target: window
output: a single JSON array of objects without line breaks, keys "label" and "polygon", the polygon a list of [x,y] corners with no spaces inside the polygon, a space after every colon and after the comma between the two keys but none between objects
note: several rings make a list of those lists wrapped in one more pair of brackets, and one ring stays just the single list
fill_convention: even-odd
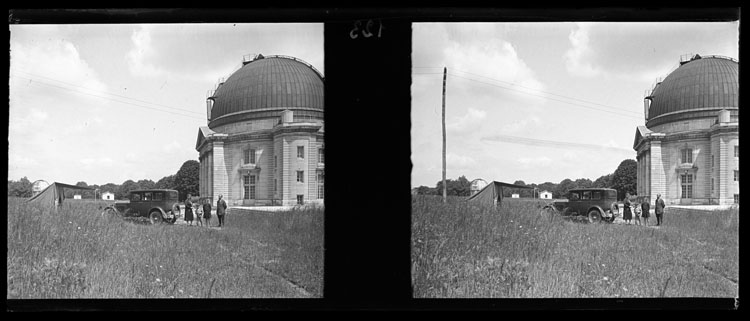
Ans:
[{"label": "window", "polygon": [[739,157],[739,149],[738,145],[735,145],[734,148],[734,157]]},{"label": "window", "polygon": [[591,191],[583,191],[582,198],[582,199],[586,200],[591,199]]},{"label": "window", "polygon": [[602,199],[601,194],[603,193],[600,191],[593,191],[592,194],[592,199],[597,200],[598,200]]},{"label": "window", "polygon": [[163,199],[163,193],[161,192],[154,192],[153,195],[153,200],[156,201],[162,201]]},{"label": "window", "polygon": [[321,148],[319,149],[318,150],[318,154],[319,158],[318,163],[324,164],[324,150],[325,149]]},{"label": "window", "polygon": [[297,195],[297,204],[302,205],[304,204],[304,195]]},{"label": "window", "polygon": [[297,171],[297,178],[296,176],[297,182],[304,182],[304,171]]},{"label": "window", "polygon": [[693,175],[691,174],[682,174],[681,177],[681,185],[682,189],[681,194],[681,198],[692,198],[693,194]]},{"label": "window", "polygon": [[151,192],[146,192],[145,194],[144,192],[143,200],[146,201],[151,201],[153,199],[152,194]]},{"label": "window", "polygon": [[244,152],[244,164],[256,164],[256,150],[254,149],[246,149]]},{"label": "window", "polygon": [[738,182],[739,180],[739,172],[740,171],[736,170],[734,172],[734,181]]},{"label": "window", "polygon": [[580,197],[579,193],[570,193],[570,200],[576,200],[580,199]]},{"label": "window", "polygon": [[318,187],[318,199],[323,199],[324,197],[324,173],[320,172],[322,173],[318,173],[317,177]]},{"label": "window", "polygon": [[692,163],[693,158],[692,157],[692,149],[686,148],[687,149],[682,149],[681,154],[681,163],[685,164],[690,163]]},{"label": "window", "polygon": [[274,192],[277,192],[277,180],[278,179],[274,178]]},{"label": "window", "polygon": [[244,199],[256,199],[256,176],[254,175],[244,175],[243,190],[244,188]]},{"label": "window", "polygon": [[715,159],[714,155],[711,155],[711,168],[713,169],[715,165]]},{"label": "window", "polygon": [[300,158],[304,158],[304,146],[297,146],[297,157]]},{"label": "window", "polygon": [[711,178],[711,192],[713,193],[715,189],[715,182],[714,178]]},{"label": "window", "polygon": [[137,193],[133,193],[132,195],[131,193],[131,201],[140,201],[141,199],[141,194]]},{"label": "window", "polygon": [[274,163],[273,167],[274,166],[273,170],[275,171],[278,166],[278,158],[275,154],[274,159]]},{"label": "window", "polygon": [[734,194],[734,203],[739,204],[740,201],[739,194]]}]

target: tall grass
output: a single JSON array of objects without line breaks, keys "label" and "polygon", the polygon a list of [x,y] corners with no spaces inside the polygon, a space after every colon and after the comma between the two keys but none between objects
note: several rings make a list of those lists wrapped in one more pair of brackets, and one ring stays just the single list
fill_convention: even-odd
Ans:
[{"label": "tall grass", "polygon": [[[275,260],[309,273],[288,273],[281,275],[303,288],[314,297],[322,297],[322,210],[308,214],[306,219],[295,219],[302,213],[286,213],[267,219],[272,222],[279,222],[273,228],[258,224],[251,219],[228,216],[227,227],[221,230],[179,225],[145,225],[115,217],[101,216],[97,207],[84,203],[68,202],[58,211],[28,206],[21,200],[8,198],[7,298],[206,298],[301,297],[273,275],[284,269],[266,267]],[[310,245],[304,249],[295,249],[299,254],[305,251],[320,252],[299,255],[300,259],[266,250],[255,243],[254,237],[267,234],[288,234],[287,238],[295,240],[298,230],[312,229],[303,237]],[[279,240],[267,238],[268,244],[285,251],[292,242],[274,243]],[[309,264],[316,259],[317,264]]]},{"label": "tall grass", "polygon": [[[549,220],[539,215],[539,204],[532,202],[516,202],[506,198],[501,209],[476,207],[460,199],[452,199],[446,204],[435,198],[416,196],[412,203],[412,280],[415,297],[501,297],[524,298],[571,297],[652,297],[665,296],[736,297],[737,285],[728,280],[738,269],[737,214],[729,211],[710,214],[668,212],[664,225],[658,229],[629,225],[576,223],[556,218]],[[703,263],[714,262],[708,269]]]}]

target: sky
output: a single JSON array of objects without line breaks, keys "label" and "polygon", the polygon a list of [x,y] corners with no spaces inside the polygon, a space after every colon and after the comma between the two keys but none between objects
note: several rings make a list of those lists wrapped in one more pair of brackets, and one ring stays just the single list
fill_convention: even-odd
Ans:
[{"label": "sky", "polygon": [[32,182],[39,179],[74,184],[82,180],[90,185],[111,183],[120,184],[127,180],[149,179],[155,181],[176,173],[185,161],[199,159],[195,147],[199,126],[206,126],[206,93],[216,85],[219,78],[226,77],[240,67],[244,55],[289,55],[305,60],[324,74],[323,24],[231,24],[212,24],[10,25],[9,123],[8,180],[17,180],[25,176]]},{"label": "sky", "polygon": [[681,56],[689,54],[718,55],[739,59],[739,23],[735,22],[667,23],[564,22],[560,23],[421,23],[412,25],[411,147],[413,168],[411,178],[412,186],[435,186],[442,178],[442,68],[447,67],[446,98],[446,178],[455,179],[463,175],[469,180],[478,178],[512,183],[521,179],[527,184],[549,182],[558,183],[564,179],[588,178],[593,181],[603,175],[612,173],[623,160],[637,158],[632,146],[637,126],[645,124],[643,97],[659,77],[665,77],[678,66]]}]

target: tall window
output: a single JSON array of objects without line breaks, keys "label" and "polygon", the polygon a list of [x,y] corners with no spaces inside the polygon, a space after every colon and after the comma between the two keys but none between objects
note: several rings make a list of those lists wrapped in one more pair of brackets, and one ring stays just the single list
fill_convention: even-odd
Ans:
[{"label": "tall window", "polygon": [[715,159],[714,155],[711,155],[711,168],[713,169],[715,165]]},{"label": "tall window", "polygon": [[739,180],[739,170],[735,170],[734,173],[734,181],[738,182]]},{"label": "tall window", "polygon": [[693,158],[692,157],[692,149],[686,148],[687,149],[682,149],[681,154],[681,163],[685,164],[688,163],[692,163]]},{"label": "tall window", "polygon": [[297,171],[297,182],[304,182],[304,171]]},{"label": "tall window", "polygon": [[740,201],[739,194],[734,194],[734,203],[739,204]]},{"label": "tall window", "polygon": [[318,163],[324,164],[324,150],[323,148],[319,148],[318,151],[319,158]]},{"label": "tall window", "polygon": [[277,192],[277,180],[278,179],[274,178],[274,192]]},{"label": "tall window", "polygon": [[681,194],[681,198],[692,198],[693,194],[693,175],[691,174],[681,174],[681,185],[682,189]]},{"label": "tall window", "polygon": [[278,166],[278,158],[275,154],[274,157],[274,166],[273,170],[275,171]]},{"label": "tall window", "polygon": [[739,157],[739,149],[738,145],[735,145],[734,148],[734,157]]},{"label": "tall window", "polygon": [[714,193],[715,189],[715,182],[714,178],[711,178],[711,192]]},{"label": "tall window", "polygon": [[302,205],[304,204],[304,195],[297,195],[297,204]]},{"label": "tall window", "polygon": [[304,146],[297,146],[297,157],[300,158],[304,158]]},{"label": "tall window", "polygon": [[255,164],[256,162],[256,150],[254,149],[246,149],[244,152],[244,164]]},{"label": "tall window", "polygon": [[244,175],[244,182],[243,186],[244,190],[244,199],[256,199],[256,176],[254,175]]},{"label": "tall window", "polygon": [[320,172],[317,176],[318,190],[318,199],[323,199],[324,197],[324,173]]}]

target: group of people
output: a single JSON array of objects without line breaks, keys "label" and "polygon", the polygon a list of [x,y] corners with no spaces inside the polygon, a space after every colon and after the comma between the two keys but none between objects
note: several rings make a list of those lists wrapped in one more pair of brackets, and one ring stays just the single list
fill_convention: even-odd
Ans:
[{"label": "group of people", "polygon": [[[211,202],[209,198],[204,199],[197,204],[192,203],[190,194],[188,194],[184,203],[185,207],[185,214],[184,219],[191,227],[195,216],[196,226],[203,226],[204,220],[207,227],[211,227],[211,223],[212,213],[211,215],[212,207]],[[216,214],[219,222],[218,227],[223,227],[227,206],[226,202],[223,199],[223,195],[220,194],[216,205]],[[195,214],[193,208],[195,205]]]},{"label": "group of people", "polygon": [[[635,225],[642,225],[649,226],[650,208],[650,201],[648,197],[637,198],[633,199],[629,193],[627,193],[623,202],[623,220],[628,224],[632,224],[633,218],[633,213],[635,216]],[[661,197],[661,194],[657,194],[657,198],[655,204],[655,213],[657,220],[656,226],[660,226],[662,223],[665,205],[665,203]],[[643,218],[643,223],[641,219],[641,218]]]}]

